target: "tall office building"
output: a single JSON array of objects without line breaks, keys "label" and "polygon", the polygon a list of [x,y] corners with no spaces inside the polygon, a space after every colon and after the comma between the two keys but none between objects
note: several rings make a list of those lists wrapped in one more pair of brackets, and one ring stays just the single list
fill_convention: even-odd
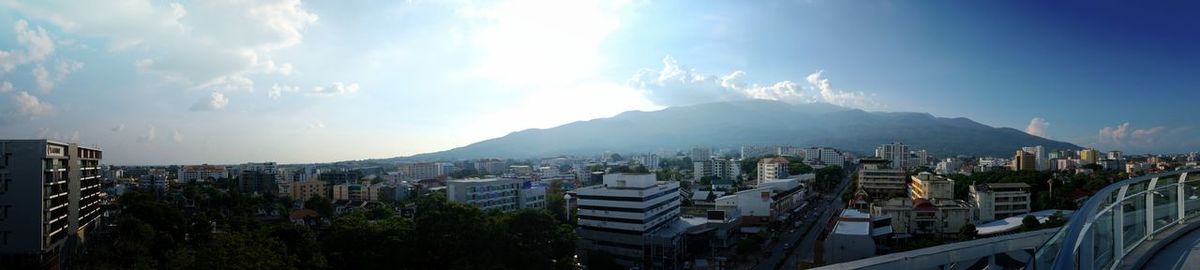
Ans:
[{"label": "tall office building", "polygon": [[61,268],[70,253],[63,250],[68,242],[79,241],[95,223],[101,214],[99,203],[100,189],[100,162],[103,151],[94,148],[46,140],[2,140],[0,144],[0,259],[7,265],[19,268]]},{"label": "tall office building", "polygon": [[1049,170],[1050,165],[1048,157],[1044,147],[1039,145],[1038,146],[1024,147],[1021,149],[1026,152],[1033,154],[1035,160],[1034,162],[1036,170],[1041,171]]},{"label": "tall office building", "polygon": [[1033,153],[1027,152],[1023,150],[1017,150],[1012,160],[1011,168],[1015,171],[1028,170],[1036,170],[1036,158]]},{"label": "tall office building", "polygon": [[884,144],[875,149],[875,156],[881,158],[891,161],[890,167],[900,169],[907,168],[908,156],[909,151],[908,146],[898,142],[890,144]]},{"label": "tall office building", "polygon": [[707,160],[712,157],[712,149],[710,148],[699,147],[695,147],[691,149],[689,156],[693,161]]},{"label": "tall office building", "polygon": [[626,267],[639,267],[645,269],[677,269],[681,252],[679,245],[683,231],[679,229],[681,197],[679,190],[679,182],[657,182],[654,174],[619,174],[604,174],[603,184],[577,189],[578,198],[577,227],[579,256],[585,263],[593,255],[601,252],[609,254],[620,264]]},{"label": "tall office building", "polygon": [[1080,165],[1096,164],[1099,159],[1100,154],[1098,150],[1087,148],[1089,149],[1083,149],[1078,152],[1080,163]]},{"label": "tall office building", "polygon": [[238,178],[239,191],[247,193],[272,194],[288,193],[289,189],[284,180],[279,177],[277,165],[275,162],[265,162],[261,163],[247,163],[241,166],[241,171]]}]

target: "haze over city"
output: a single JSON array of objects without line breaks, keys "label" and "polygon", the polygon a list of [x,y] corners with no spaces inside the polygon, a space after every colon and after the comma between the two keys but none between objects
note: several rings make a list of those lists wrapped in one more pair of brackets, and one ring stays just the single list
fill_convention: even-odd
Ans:
[{"label": "haze over city", "polygon": [[292,0],[242,2],[210,1],[161,2],[132,0],[78,3],[70,1],[4,1],[0,6],[0,138],[42,138],[103,145],[114,164],[234,163],[259,160],[299,163],[405,156],[448,149],[526,129],[545,128],[637,110],[650,111],[676,106],[745,99],[769,99],[797,103],[822,102],[870,111],[926,112],[941,117],[966,117],[990,126],[1015,128],[1045,138],[1130,153],[1184,153],[1200,148],[1200,127],[1188,114],[1196,101],[1200,55],[1194,8],[1115,2],[1094,3],[972,2],[914,2],[772,1],[752,3],[694,3],[686,1],[418,1],[303,2]]}]

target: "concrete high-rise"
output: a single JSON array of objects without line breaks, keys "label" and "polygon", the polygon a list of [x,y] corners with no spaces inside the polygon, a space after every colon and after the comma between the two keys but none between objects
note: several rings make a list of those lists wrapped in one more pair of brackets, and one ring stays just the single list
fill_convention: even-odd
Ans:
[{"label": "concrete high-rise", "polygon": [[903,169],[907,168],[908,156],[908,146],[898,142],[890,144],[884,144],[875,149],[875,156],[881,158],[891,161],[891,168]]},{"label": "concrete high-rise", "polygon": [[8,266],[16,265],[34,268],[60,268],[70,254],[63,249],[68,242],[79,241],[96,222],[100,216],[100,162],[103,152],[96,148],[45,140],[0,140],[0,256]]},{"label": "concrete high-rise", "polygon": [[1011,168],[1015,171],[1028,170],[1036,170],[1036,158],[1033,153],[1030,153],[1023,150],[1017,150],[1012,160]]}]

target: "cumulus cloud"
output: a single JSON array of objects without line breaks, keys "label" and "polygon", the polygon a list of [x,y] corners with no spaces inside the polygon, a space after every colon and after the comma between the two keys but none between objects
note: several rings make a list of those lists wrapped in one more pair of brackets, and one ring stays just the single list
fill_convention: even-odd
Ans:
[{"label": "cumulus cloud", "polygon": [[359,89],[358,83],[344,84],[340,82],[336,82],[329,86],[318,86],[313,88],[307,95],[314,96],[337,96],[351,94],[356,93]]},{"label": "cumulus cloud", "polygon": [[1050,124],[1045,119],[1038,117],[1033,117],[1028,125],[1025,130],[1029,134],[1041,137],[1046,137],[1046,130]]},{"label": "cumulus cloud", "polygon": [[6,93],[11,92],[15,89],[12,83],[7,81],[3,81],[5,82],[0,83],[0,93]]},{"label": "cumulus cloud", "polygon": [[290,74],[293,69],[291,64],[276,62],[271,56],[272,51],[301,43],[303,30],[316,22],[318,17],[304,9],[299,0],[234,1],[198,1],[183,3],[166,3],[143,0],[132,0],[116,2],[79,2],[63,0],[25,2],[5,1],[3,5],[29,18],[50,22],[63,31],[106,40],[110,51],[121,51],[138,48],[161,52],[135,61],[135,66],[144,73],[154,75],[188,89],[224,90],[229,89],[245,89],[253,87],[252,74]]},{"label": "cumulus cloud", "polygon": [[300,87],[275,84],[274,84],[268,93],[268,97],[272,99],[277,99],[281,97],[285,92],[290,93],[298,92]]},{"label": "cumulus cloud", "polygon": [[208,111],[219,110],[223,108],[228,104],[229,100],[225,95],[220,92],[212,92],[208,98],[200,100],[196,103],[189,109],[192,111]]},{"label": "cumulus cloud", "polygon": [[177,143],[183,143],[184,141],[184,135],[177,130],[173,130],[173,135],[172,137],[174,142]]},{"label": "cumulus cloud", "polygon": [[842,106],[860,108],[875,108],[883,106],[870,100],[862,92],[848,92],[835,89],[827,79],[822,77],[822,71],[816,71],[806,77],[807,85],[786,80],[764,85],[745,82],[746,72],[738,70],[723,76],[707,75],[679,64],[674,58],[668,56],[663,59],[663,68],[659,70],[643,69],[626,82],[630,87],[640,90],[650,101],[662,106],[677,106],[729,100],[756,99],[776,100],[794,103],[804,103],[823,102]]},{"label": "cumulus cloud", "polygon": [[55,112],[55,107],[51,104],[40,100],[36,96],[30,95],[28,92],[22,91],[12,95],[12,101],[16,109],[16,113],[19,115],[31,118],[35,118],[53,115]]},{"label": "cumulus cloud", "polygon": [[0,68],[7,72],[20,65],[42,61],[55,52],[55,43],[43,27],[30,28],[28,22],[24,20],[18,20],[13,27],[18,45],[25,49],[22,51],[13,50],[7,51],[0,50]]},{"label": "cumulus cloud", "polygon": [[137,142],[147,143],[149,142],[153,142],[156,138],[156,129],[154,125],[149,125],[145,134],[137,136]]},{"label": "cumulus cloud", "polygon": [[1118,145],[1123,145],[1125,140],[1127,136],[1128,130],[1130,123],[1126,122],[1119,125],[1111,127],[1106,126],[1099,130],[1099,134],[1098,138],[1099,142],[1104,143],[1112,143]]}]

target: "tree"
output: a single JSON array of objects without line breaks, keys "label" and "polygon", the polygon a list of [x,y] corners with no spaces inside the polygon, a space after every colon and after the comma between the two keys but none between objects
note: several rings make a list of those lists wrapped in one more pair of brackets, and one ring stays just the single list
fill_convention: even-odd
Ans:
[{"label": "tree", "polygon": [[968,223],[960,227],[959,234],[962,239],[967,240],[973,239],[977,236],[978,232],[977,228],[974,224]]},{"label": "tree", "polygon": [[813,172],[813,168],[805,164],[801,161],[793,161],[793,159],[789,159],[789,175],[798,175],[805,174]]},{"label": "tree", "polygon": [[1035,216],[1031,215],[1026,215],[1022,220],[1022,224],[1020,230],[1023,231],[1031,231],[1039,229],[1041,224]]},{"label": "tree", "polygon": [[333,218],[333,208],[332,203],[329,199],[322,196],[313,196],[304,202],[304,208],[316,211],[320,214],[322,218],[331,219]]}]

